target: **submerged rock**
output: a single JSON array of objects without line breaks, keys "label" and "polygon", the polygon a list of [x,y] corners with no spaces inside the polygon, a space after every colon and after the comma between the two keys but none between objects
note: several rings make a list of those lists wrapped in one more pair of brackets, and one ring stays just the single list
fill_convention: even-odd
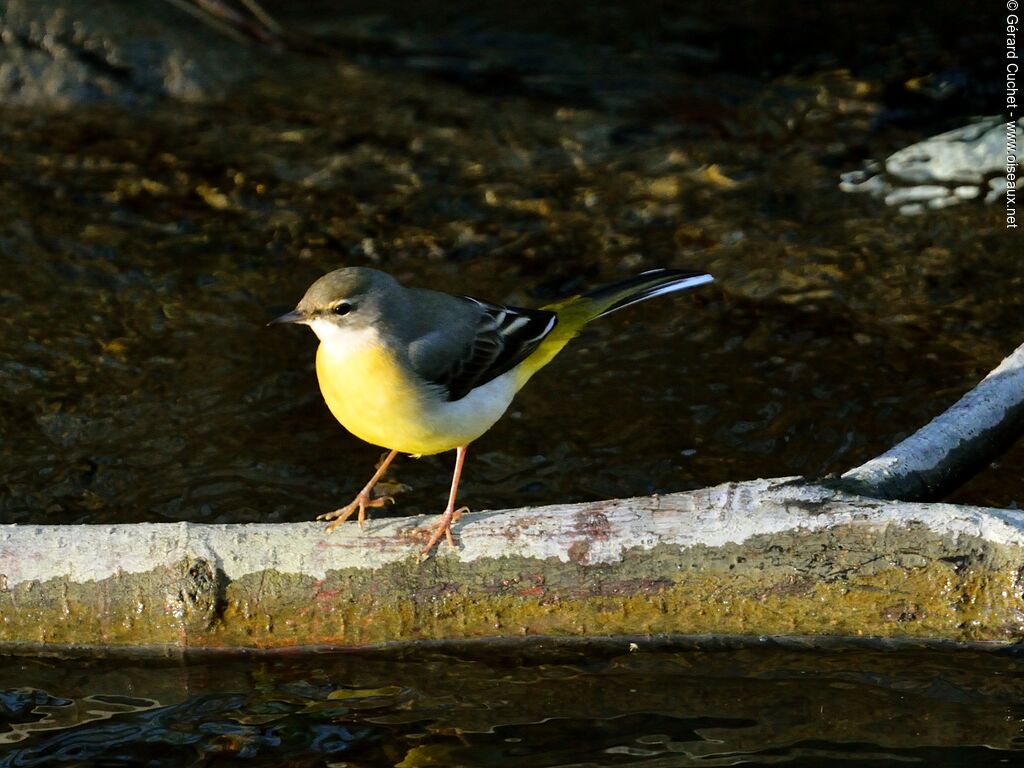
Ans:
[{"label": "submerged rock", "polygon": [[109,0],[5,0],[0,18],[0,104],[65,108],[83,104],[106,103],[133,106],[170,98],[194,102],[222,96],[226,86],[252,74],[259,61],[243,43],[225,38],[176,7],[159,0],[120,3]]},{"label": "submerged rock", "polygon": [[936,210],[984,195],[985,202],[992,203],[1005,193],[1005,179],[999,179],[1006,162],[1006,127],[1001,117],[995,116],[935,136],[901,149],[887,158],[883,168],[873,162],[863,170],[843,174],[839,187],[846,192],[865,192],[884,199],[887,205],[897,207],[905,216],[921,213],[928,209]]}]

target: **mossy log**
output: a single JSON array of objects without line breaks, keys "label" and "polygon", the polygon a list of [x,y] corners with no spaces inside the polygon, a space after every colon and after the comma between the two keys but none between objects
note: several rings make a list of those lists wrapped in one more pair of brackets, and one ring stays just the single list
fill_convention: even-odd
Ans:
[{"label": "mossy log", "polygon": [[353,523],[326,537],[320,524],[262,525],[149,524],[114,526],[7,526],[0,529],[0,646],[16,651],[58,646],[161,646],[214,648],[314,646],[357,647],[398,641],[516,636],[594,636],[652,634],[824,635],[1014,642],[1024,636],[1024,520],[1021,515],[993,509],[873,500],[789,478],[748,482],[665,496],[463,515],[454,528],[458,543],[421,562],[418,551],[433,517],[371,521],[363,532]]},{"label": "mossy log", "polygon": [[887,453],[837,479],[818,482],[795,478],[750,481],[673,495],[468,514],[455,523],[456,548],[444,544],[424,561],[419,553],[435,517],[372,520],[364,530],[348,523],[328,537],[320,524],[258,525],[144,524],[116,526],[0,526],[0,650],[29,651],[59,647],[272,648],[303,646],[359,647],[400,641],[522,636],[701,635],[829,635],[1010,643],[1024,639],[1024,512],[885,499],[873,496],[920,497],[946,490],[1007,447],[1024,423],[1024,345],[947,412]]}]

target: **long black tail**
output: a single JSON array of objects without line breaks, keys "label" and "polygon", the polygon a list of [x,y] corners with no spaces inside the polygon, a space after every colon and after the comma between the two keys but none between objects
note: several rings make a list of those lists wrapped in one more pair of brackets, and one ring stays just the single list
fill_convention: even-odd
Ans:
[{"label": "long black tail", "polygon": [[713,277],[706,272],[665,269],[655,269],[613,284],[600,287],[584,294],[579,298],[591,301],[592,318],[600,317],[645,300],[661,295],[683,290],[714,281]]}]

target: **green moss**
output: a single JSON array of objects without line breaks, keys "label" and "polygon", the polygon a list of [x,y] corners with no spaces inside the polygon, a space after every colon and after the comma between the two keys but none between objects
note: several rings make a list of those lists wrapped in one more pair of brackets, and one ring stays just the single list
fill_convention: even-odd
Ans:
[{"label": "green moss", "polygon": [[620,634],[823,635],[1014,641],[1024,636],[1024,608],[1018,576],[1019,551],[979,540],[946,541],[923,529],[864,530],[849,528],[756,537],[742,545],[628,552],[620,564],[589,566],[578,563],[509,558],[464,563],[443,554],[424,563],[411,559],[376,570],[350,569],[332,571],[323,579],[267,571],[220,584],[217,578],[202,582],[222,595],[190,598],[181,585],[186,566],[74,585],[63,580],[24,584],[0,594],[0,641],[43,644],[174,645],[221,647],[279,647],[316,644],[358,646],[396,641],[504,636],[595,636]]}]

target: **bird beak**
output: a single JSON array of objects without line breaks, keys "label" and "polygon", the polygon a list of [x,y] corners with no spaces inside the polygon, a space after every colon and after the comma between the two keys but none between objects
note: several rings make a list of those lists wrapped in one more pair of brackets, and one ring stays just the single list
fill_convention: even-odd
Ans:
[{"label": "bird beak", "polygon": [[276,324],[295,323],[304,323],[307,319],[304,313],[297,310],[293,310],[274,319],[267,323],[268,326]]}]

